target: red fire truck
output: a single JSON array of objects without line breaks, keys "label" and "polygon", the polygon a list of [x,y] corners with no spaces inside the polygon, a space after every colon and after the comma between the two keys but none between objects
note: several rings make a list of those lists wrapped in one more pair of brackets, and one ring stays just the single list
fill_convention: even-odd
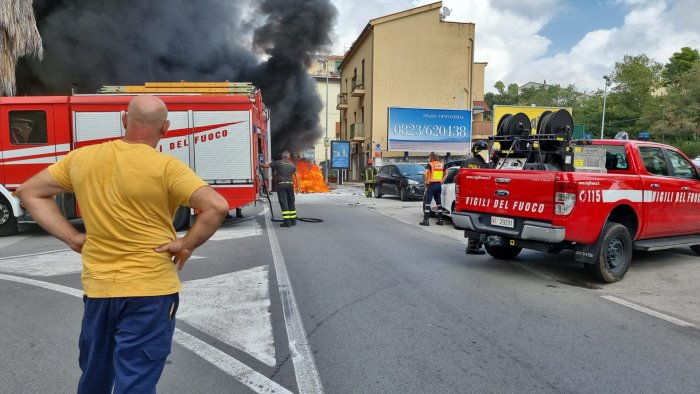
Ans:
[{"label": "red fire truck", "polygon": [[[159,151],[173,155],[188,165],[227,200],[231,209],[240,208],[255,201],[258,197],[261,181],[257,175],[259,163],[270,160],[269,111],[264,107],[260,90],[248,83],[151,83],[144,86],[108,86],[101,89],[102,94],[86,95],[31,97],[0,97],[0,236],[17,234],[20,224],[32,222],[31,216],[21,208],[19,200],[11,194],[21,183],[66,155],[70,151],[84,146],[121,138],[124,134],[121,117],[133,95],[142,93],[157,94],[166,104],[169,110],[170,130],[157,147]],[[80,213],[73,194],[65,194],[57,197],[58,205],[68,219],[80,218]],[[177,229],[190,223],[191,210],[182,206],[175,215],[174,224]]]}]

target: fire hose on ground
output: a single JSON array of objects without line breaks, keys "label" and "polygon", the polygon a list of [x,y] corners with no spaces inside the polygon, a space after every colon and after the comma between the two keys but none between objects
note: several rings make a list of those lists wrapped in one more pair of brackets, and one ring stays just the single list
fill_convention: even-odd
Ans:
[{"label": "fire hose on ground", "polygon": [[[270,208],[271,218],[271,222],[283,222],[283,219],[274,219],[274,212],[273,205],[270,198],[270,194],[267,188],[264,175],[261,168],[259,166],[260,175],[261,173],[262,182],[261,182]],[[302,222],[317,223],[323,222],[323,219],[317,218],[306,218],[298,217],[297,220]]]}]

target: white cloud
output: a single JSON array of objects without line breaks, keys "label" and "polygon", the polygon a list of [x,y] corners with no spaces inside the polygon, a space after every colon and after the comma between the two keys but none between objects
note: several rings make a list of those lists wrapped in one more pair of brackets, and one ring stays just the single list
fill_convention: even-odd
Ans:
[{"label": "white cloud", "polygon": [[[644,53],[661,63],[666,63],[671,55],[682,47],[700,48],[700,9],[694,0],[609,0],[627,10],[623,24],[609,29],[591,31],[569,50],[553,55],[546,55],[551,40],[541,34],[543,27],[560,12],[567,12],[564,0],[443,0],[443,5],[451,9],[450,21],[471,22],[476,23],[476,35],[475,60],[488,62],[485,85],[486,91],[493,91],[493,86],[496,81],[521,84],[531,81],[544,81],[564,85],[573,84],[584,90],[593,90],[603,87],[603,76],[613,71],[615,62],[622,61],[624,55],[636,55]],[[336,31],[337,38],[335,48],[336,52],[343,53],[357,37],[370,19],[429,3],[434,1],[386,0],[363,1],[351,0],[332,0],[339,10],[339,19]]]}]

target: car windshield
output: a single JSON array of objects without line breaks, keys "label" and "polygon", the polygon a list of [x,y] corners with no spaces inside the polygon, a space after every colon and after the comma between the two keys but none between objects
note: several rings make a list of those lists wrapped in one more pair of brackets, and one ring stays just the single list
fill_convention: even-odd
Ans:
[{"label": "car windshield", "polygon": [[425,169],[423,166],[416,164],[406,164],[404,165],[397,165],[397,167],[400,173],[405,176],[422,175]]}]

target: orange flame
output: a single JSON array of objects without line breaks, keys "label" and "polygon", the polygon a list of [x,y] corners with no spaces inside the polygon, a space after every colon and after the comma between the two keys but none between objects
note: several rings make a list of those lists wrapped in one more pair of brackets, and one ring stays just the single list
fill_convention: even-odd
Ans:
[{"label": "orange flame", "polygon": [[323,176],[319,166],[303,158],[296,163],[297,171],[300,185],[297,186],[301,192],[308,193],[330,192],[330,188],[325,184]]}]

